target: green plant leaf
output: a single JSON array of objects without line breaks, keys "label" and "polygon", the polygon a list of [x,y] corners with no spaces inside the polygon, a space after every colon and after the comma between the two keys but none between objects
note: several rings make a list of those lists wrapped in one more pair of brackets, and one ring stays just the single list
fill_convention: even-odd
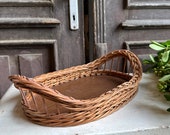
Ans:
[{"label": "green plant leaf", "polygon": [[[151,44],[148,46],[152,49],[158,52],[154,55],[149,55],[150,59],[144,61],[145,64],[149,64],[153,66],[149,67],[151,68],[155,75],[157,75],[159,78],[159,80],[157,84],[157,88],[163,93],[165,94],[164,96],[168,102],[169,100],[170,102],[170,40],[168,40],[165,42],[159,43],[155,41],[151,41]],[[167,111],[170,112],[170,108],[168,108]]]},{"label": "green plant leaf", "polygon": [[168,75],[166,75],[159,79],[159,81],[166,82],[164,81],[170,80],[170,74]]},{"label": "green plant leaf", "polygon": [[153,63],[155,63],[154,57],[151,55],[149,55],[150,58]]},{"label": "green plant leaf", "polygon": [[151,43],[156,45],[164,47],[165,42],[162,44],[163,43],[159,43],[157,42],[152,40]]},{"label": "green plant leaf", "polygon": [[162,60],[163,62],[167,62],[169,59],[169,57],[170,51],[165,51],[162,56]]},{"label": "green plant leaf", "polygon": [[143,60],[143,64],[152,64],[154,63],[150,60],[145,60],[147,59]]},{"label": "green plant leaf", "polygon": [[161,43],[164,44],[166,46],[170,46],[170,40],[165,41],[167,42]]},{"label": "green plant leaf", "polygon": [[164,96],[168,102],[169,100],[170,102],[170,95],[169,94],[165,94]]},{"label": "green plant leaf", "polygon": [[163,70],[166,71],[170,71],[170,68],[168,67],[167,67]]},{"label": "green plant leaf", "polygon": [[170,108],[168,108],[167,111],[170,112]]},{"label": "green plant leaf", "polygon": [[154,50],[159,51],[165,49],[165,48],[162,44],[161,46],[156,44],[151,44],[148,46]]},{"label": "green plant leaf", "polygon": [[166,68],[170,67],[170,64],[168,62],[166,65]]}]

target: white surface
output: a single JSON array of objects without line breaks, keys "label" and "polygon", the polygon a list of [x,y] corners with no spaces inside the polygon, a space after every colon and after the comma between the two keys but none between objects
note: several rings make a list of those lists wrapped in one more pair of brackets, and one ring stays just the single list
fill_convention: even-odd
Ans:
[{"label": "white surface", "polygon": [[19,91],[15,89],[13,85],[12,85],[2,99],[0,101],[0,135],[90,135],[148,135],[170,135],[170,114],[166,110],[170,105],[164,98],[162,94],[158,92],[156,88],[156,84],[157,80],[155,76],[150,74],[144,74],[139,86],[139,90],[135,98],[129,103],[127,105],[111,115],[99,120],[86,124],[78,126],[70,127],[46,127],[34,124],[27,120],[22,111],[20,104],[20,96]]}]

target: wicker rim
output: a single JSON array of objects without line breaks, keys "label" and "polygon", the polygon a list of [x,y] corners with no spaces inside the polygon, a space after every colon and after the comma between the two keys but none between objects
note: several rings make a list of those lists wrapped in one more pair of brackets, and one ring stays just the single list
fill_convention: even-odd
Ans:
[{"label": "wicker rim", "polygon": [[[120,85],[116,88],[115,89],[125,89],[129,88],[136,87],[142,76],[142,67],[140,61],[136,55],[130,51],[126,50],[116,50],[102,57],[97,59],[94,61],[87,64],[82,65],[69,68],[62,70],[57,71],[41,75],[34,78],[33,79],[18,75],[9,76],[9,79],[13,82],[14,82],[15,87],[21,90],[24,90],[24,88],[29,89],[33,92],[34,92],[43,96],[55,102],[57,102],[65,105],[66,107],[69,106],[70,110],[72,107],[75,111],[75,109],[78,111],[83,109],[88,110],[88,104],[92,104],[91,103],[89,99],[85,100],[79,100],[72,97],[68,97],[68,96],[62,94],[56,90],[54,92],[52,89],[45,86],[41,84],[40,83],[49,78],[58,77],[68,74],[73,73],[79,71],[79,72],[89,70],[93,70],[104,63],[104,62],[113,57],[119,56],[123,56],[130,60],[131,64],[133,68],[133,75],[131,79],[127,82],[124,83]],[[96,99],[92,99],[94,100],[98,100],[97,97]],[[103,94],[100,96],[104,96]]]}]

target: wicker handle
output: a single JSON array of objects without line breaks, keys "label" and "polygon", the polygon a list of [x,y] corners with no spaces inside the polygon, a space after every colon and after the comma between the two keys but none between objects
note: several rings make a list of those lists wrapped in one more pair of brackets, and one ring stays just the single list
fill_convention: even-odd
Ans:
[{"label": "wicker handle", "polygon": [[130,79],[134,81],[134,79],[137,80],[139,80],[139,82],[142,76],[142,66],[140,61],[138,57],[132,52],[128,50],[123,50],[123,49],[121,50],[116,50],[100,58],[99,58],[92,62],[86,65],[89,67],[93,67],[95,68],[99,66],[100,65],[102,64],[100,63],[105,63],[105,61],[109,60],[115,57],[122,56],[120,57],[124,57],[128,59],[130,63],[132,68],[133,68],[133,77],[134,78]]},{"label": "wicker handle", "polygon": [[41,95],[48,99],[65,105],[74,108],[81,108],[85,105],[83,100],[78,100],[71,97],[66,96],[62,94],[56,90],[55,91],[52,89],[44,86],[36,82],[43,82],[44,78],[48,78],[49,79],[54,77],[66,75],[74,72],[79,71],[87,70],[88,68],[92,68],[92,69],[96,68],[107,60],[119,56],[123,56],[130,60],[131,66],[132,66],[134,71],[132,79],[128,82],[134,82],[139,81],[142,75],[142,71],[141,64],[139,60],[136,55],[131,52],[127,50],[116,50],[118,51],[114,51],[88,64],[74,67],[68,68],[63,70],[57,71],[39,76],[33,79],[28,78],[23,76],[17,75],[10,76],[9,79],[14,83],[15,87],[21,90],[27,89],[31,90],[31,91]]},{"label": "wicker handle", "polygon": [[9,76],[9,79],[14,83],[15,87],[19,89],[24,91],[25,90],[31,90],[31,91],[36,93],[46,98],[55,102],[62,103],[60,104],[65,104],[70,106],[71,105],[74,109],[75,104],[78,105],[83,105],[82,101],[74,99],[71,97],[66,96],[62,94],[59,92],[53,90],[49,88],[37,83],[37,82],[34,81],[34,79],[28,78],[24,76],[16,75],[12,75],[14,76]]}]

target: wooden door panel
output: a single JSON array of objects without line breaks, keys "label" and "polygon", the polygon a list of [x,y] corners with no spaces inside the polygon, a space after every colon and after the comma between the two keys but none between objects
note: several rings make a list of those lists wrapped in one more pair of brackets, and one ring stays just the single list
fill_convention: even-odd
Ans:
[{"label": "wooden door panel", "polygon": [[0,98],[3,95],[11,83],[8,79],[9,74],[10,75],[17,74],[23,75],[29,77],[33,77],[38,75],[56,70],[58,67],[57,61],[58,63],[57,54],[56,40],[19,40],[13,41],[7,40],[9,41],[0,41],[0,72],[1,70],[0,79],[1,83],[0,84]]},{"label": "wooden door panel", "polygon": [[1,71],[0,76],[0,99],[6,91],[6,90],[10,85],[11,84],[8,79],[8,77],[10,74],[10,69],[9,56],[7,55],[0,55],[0,73]]},{"label": "wooden door panel", "polygon": [[[26,64],[31,67],[32,65],[35,69],[35,65],[38,68],[40,68],[40,71],[47,72],[55,70],[55,61],[59,61],[57,60],[55,60],[55,53],[53,47],[54,49],[54,44],[48,44],[48,41],[47,44],[38,44],[37,42],[30,44],[21,45],[17,45],[17,43],[14,44],[16,45],[12,45],[9,40],[9,44],[8,45],[0,46],[0,54],[3,55],[7,55],[9,58],[11,69],[11,74],[15,74],[24,72],[25,69],[21,69],[24,68],[24,64]],[[29,69],[29,68],[27,69],[32,70],[34,69]],[[32,77],[34,76],[29,76]],[[19,40],[18,42],[20,42]]]},{"label": "wooden door panel", "polygon": [[[10,73],[1,68],[1,72],[5,72],[5,78],[8,78],[8,75],[15,74],[21,74],[26,76],[31,77],[44,73],[65,68],[77,65],[84,64],[85,60],[84,59],[84,29],[83,0],[78,0],[78,12],[79,28],[74,31],[70,29],[69,10],[69,1],[57,0],[0,0],[0,13],[1,11],[0,20],[0,57],[8,56],[8,61]],[[8,84],[9,80],[5,79],[4,81]],[[5,60],[0,59],[5,65]],[[5,90],[0,88],[0,92]],[[0,78],[2,78],[2,74],[0,74]]]},{"label": "wooden door panel", "polygon": [[[92,27],[94,33],[89,36],[93,36],[93,40],[89,42],[91,42],[93,47],[95,54],[99,54],[107,48],[107,51],[111,51],[113,50],[125,48],[131,50],[139,56],[141,60],[147,58],[151,51],[148,45],[152,42],[150,40],[163,41],[170,39],[170,11],[169,13],[170,1],[168,0],[122,0],[124,1],[116,0],[95,0],[93,4],[93,12],[91,16],[94,19],[91,21],[90,28]],[[107,47],[98,47],[102,45]],[[144,64],[144,71],[146,69]],[[99,57],[98,55],[95,56]]]},{"label": "wooden door panel", "polygon": [[43,61],[42,54],[22,54],[18,56],[19,70],[21,72],[19,73],[28,77],[31,77],[39,75],[43,73],[44,73],[43,64],[44,66]]},{"label": "wooden door panel", "polygon": [[[148,46],[151,42],[151,40],[154,40],[162,42],[169,39],[170,30],[170,12],[169,14],[170,1],[150,0],[127,0],[127,6],[128,16],[126,16],[125,20],[126,21],[122,22],[122,28],[124,31],[128,36],[125,41],[124,43],[126,44],[126,48],[132,51],[138,55],[141,60],[141,64],[143,59],[147,59],[149,58],[149,54],[155,55],[157,51],[152,51]],[[143,71],[146,71],[148,67],[146,67],[148,66],[143,64]]]}]

